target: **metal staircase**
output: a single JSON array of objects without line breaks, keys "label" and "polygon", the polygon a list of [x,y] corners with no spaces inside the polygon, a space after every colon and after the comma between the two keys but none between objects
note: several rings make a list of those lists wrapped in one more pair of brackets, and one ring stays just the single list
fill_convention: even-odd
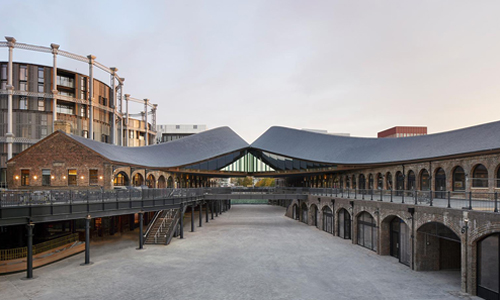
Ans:
[{"label": "metal staircase", "polygon": [[153,219],[145,234],[145,244],[161,244],[168,245],[173,237],[177,224],[180,218],[180,209],[170,209],[164,210],[158,212]]}]

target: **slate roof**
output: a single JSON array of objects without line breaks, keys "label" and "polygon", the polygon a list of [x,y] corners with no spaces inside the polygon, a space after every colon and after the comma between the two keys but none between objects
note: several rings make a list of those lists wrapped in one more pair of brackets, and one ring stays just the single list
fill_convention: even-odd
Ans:
[{"label": "slate roof", "polygon": [[82,137],[61,132],[72,139],[89,148],[106,158],[114,162],[153,168],[165,168],[178,167],[193,164],[219,156],[248,148],[249,144],[228,127],[219,127],[177,140],[166,143],[140,147],[125,147],[113,145],[92,140]]},{"label": "slate roof", "polygon": [[366,138],[337,136],[300,130],[282,127],[271,127],[250,146],[257,149],[292,158],[316,162],[334,164],[351,164],[355,165],[389,163],[437,158],[441,157],[500,149],[500,121],[498,121],[452,131],[421,136],[401,138]]}]

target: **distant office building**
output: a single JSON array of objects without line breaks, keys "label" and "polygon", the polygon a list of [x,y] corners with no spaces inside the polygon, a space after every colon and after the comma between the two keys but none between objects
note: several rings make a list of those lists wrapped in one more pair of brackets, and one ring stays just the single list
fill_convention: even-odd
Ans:
[{"label": "distant office building", "polygon": [[379,132],[378,133],[378,138],[392,138],[409,137],[414,136],[427,135],[427,127],[421,126],[396,126],[389,129]]},{"label": "distant office building", "polygon": [[179,139],[187,136],[205,131],[208,127],[205,125],[197,125],[193,124],[185,125],[187,124],[181,125],[173,125],[167,124],[169,125],[157,125],[156,130],[157,128],[157,136],[156,134],[157,143],[167,142]]},{"label": "distant office building", "polygon": [[306,131],[320,133],[332,135],[339,136],[345,136],[349,137],[350,135],[350,133],[330,133],[326,130],[320,129],[308,129],[304,128],[301,130]]}]

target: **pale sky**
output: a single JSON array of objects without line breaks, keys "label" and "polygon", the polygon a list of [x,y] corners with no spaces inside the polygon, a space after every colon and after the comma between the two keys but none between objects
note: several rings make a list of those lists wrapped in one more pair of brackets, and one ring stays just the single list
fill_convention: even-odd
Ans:
[{"label": "pale sky", "polygon": [[[119,68],[119,76],[126,78],[124,91],[139,99],[147,98],[158,105],[158,124],[205,124],[210,128],[228,125],[250,143],[271,126],[276,125],[298,128],[326,129],[330,132],[347,132],[354,136],[375,137],[377,132],[396,125],[427,125],[430,132],[439,132],[500,120],[500,1],[375,1],[268,1],[76,1],[25,1],[3,0],[1,5],[0,32],[3,36],[13,36],[20,42],[47,46],[55,42],[64,50],[83,55],[94,54],[103,65]],[[14,60],[51,65],[51,55],[15,50]],[[60,58],[59,67],[84,73],[88,72],[88,65]],[[0,60],[7,61],[7,49],[0,49]],[[97,76],[109,83],[109,77],[102,72]]]}]

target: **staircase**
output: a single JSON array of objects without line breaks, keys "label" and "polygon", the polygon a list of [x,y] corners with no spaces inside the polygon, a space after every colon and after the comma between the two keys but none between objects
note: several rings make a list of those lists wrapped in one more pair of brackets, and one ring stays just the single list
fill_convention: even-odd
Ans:
[{"label": "staircase", "polygon": [[169,244],[173,236],[176,226],[179,221],[180,209],[169,209],[167,210],[163,210],[158,213],[153,220],[153,222],[148,229],[145,235],[145,244],[162,244],[166,245]]}]

